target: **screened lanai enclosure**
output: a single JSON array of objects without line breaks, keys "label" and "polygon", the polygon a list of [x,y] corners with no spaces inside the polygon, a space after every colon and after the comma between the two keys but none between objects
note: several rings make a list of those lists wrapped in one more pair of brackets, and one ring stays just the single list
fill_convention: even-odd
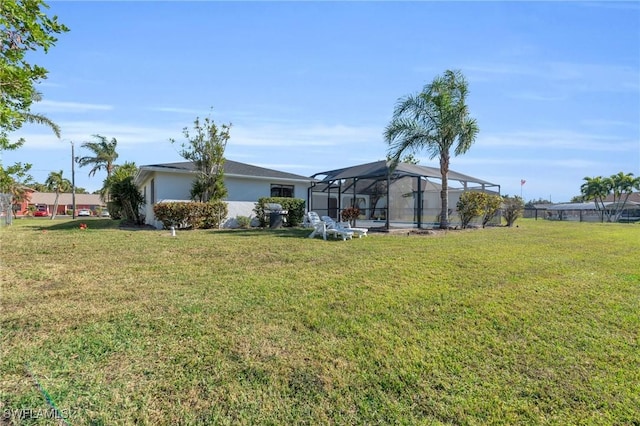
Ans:
[{"label": "screened lanai enclosure", "polygon": [[[352,206],[359,208],[360,214],[357,220],[360,225],[389,228],[432,228],[439,225],[441,209],[441,176],[440,169],[407,163],[398,163],[394,169],[390,161],[380,161],[361,165],[318,173],[312,176],[316,181],[309,190],[309,210],[337,219],[341,218],[341,212]],[[463,191],[478,191],[496,194],[501,193],[499,185],[449,170],[448,176],[449,198],[448,204],[450,225],[454,226],[460,223],[455,207]]]}]

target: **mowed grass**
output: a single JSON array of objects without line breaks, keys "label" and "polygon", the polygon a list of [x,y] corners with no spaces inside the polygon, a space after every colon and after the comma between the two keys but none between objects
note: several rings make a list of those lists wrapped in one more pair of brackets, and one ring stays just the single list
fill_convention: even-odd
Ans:
[{"label": "mowed grass", "polygon": [[[1,409],[48,409],[37,381],[73,425],[310,424],[640,424],[640,225],[571,223],[519,220],[518,227],[449,232],[435,236],[377,235],[345,242],[306,238],[309,230],[182,231],[173,239],[168,231],[134,231],[117,229],[115,220],[88,220],[88,230],[79,230],[77,221],[17,220],[13,226],[1,230],[2,258],[0,394]],[[50,424],[48,419],[13,419],[18,424]]]}]

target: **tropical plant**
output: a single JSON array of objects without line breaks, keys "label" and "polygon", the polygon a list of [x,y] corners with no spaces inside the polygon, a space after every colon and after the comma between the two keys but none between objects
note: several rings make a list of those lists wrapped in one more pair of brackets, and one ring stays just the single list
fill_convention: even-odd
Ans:
[{"label": "tropical plant", "polygon": [[505,219],[508,227],[512,227],[516,220],[521,216],[524,209],[524,203],[521,197],[517,196],[512,197],[505,195],[502,199],[502,215]]},{"label": "tropical plant", "polygon": [[[630,194],[636,189],[640,189],[640,177],[634,178],[633,173],[626,173],[620,172],[609,177],[595,176],[597,177],[585,177],[584,182],[581,186],[581,192],[584,200],[593,200],[597,209],[605,216],[608,222],[617,221],[625,207]],[[605,200],[612,194],[612,200],[605,204]]]},{"label": "tropical plant", "polygon": [[611,184],[611,188],[613,196],[612,204],[608,205],[612,221],[617,221],[625,208],[631,193],[635,190],[640,190],[640,177],[634,178],[633,173],[624,174],[623,171],[609,177]]},{"label": "tropical plant", "polygon": [[604,199],[610,194],[610,182],[608,179],[601,176],[595,177],[586,177],[582,180],[586,181],[581,186],[581,192],[584,200],[593,200],[597,209],[604,212],[605,211],[604,204]]},{"label": "tropical plant", "polygon": [[384,133],[385,140],[389,145],[389,153],[396,164],[406,151],[414,151],[426,150],[430,158],[439,158],[442,185],[441,198],[440,228],[448,228],[448,174],[452,148],[455,156],[466,153],[474,142],[479,130],[476,120],[470,117],[466,100],[468,93],[468,83],[460,71],[446,70],[443,76],[438,76],[417,95],[409,95],[399,100],[394,110],[392,119]]},{"label": "tropical plant", "polygon": [[[207,117],[202,121],[197,117],[194,122],[194,133],[190,132],[188,128],[183,128],[183,134],[187,141],[182,143],[180,155],[187,160],[193,163],[198,173],[191,190],[191,196],[193,200],[205,202],[220,200],[227,196],[227,190],[224,183],[224,153],[227,143],[230,138],[230,132],[231,124],[224,124],[219,128],[213,120]],[[175,139],[170,139],[171,143],[176,143]]]},{"label": "tropical plant", "polygon": [[111,174],[115,167],[115,162],[118,157],[118,153],[116,151],[117,141],[114,137],[109,142],[105,136],[97,134],[91,135],[98,141],[94,142],[85,142],[80,146],[94,153],[92,155],[75,158],[80,167],[93,166],[89,172],[89,176],[94,176],[97,171],[101,170],[105,170],[107,174],[107,179]]},{"label": "tropical plant", "polygon": [[145,220],[141,213],[140,208],[145,202],[144,198],[135,184],[133,176],[125,176],[124,178],[111,184],[110,189],[110,193],[109,210],[114,218],[121,218],[126,221],[131,222],[137,225],[141,225]]},{"label": "tropical plant", "polygon": [[57,213],[58,206],[59,196],[61,192],[66,192],[70,190],[72,186],[71,182],[67,179],[63,178],[63,171],[61,170],[58,172],[51,172],[47,178],[45,183],[48,189],[56,193],[53,210],[51,213],[51,220],[53,220]]},{"label": "tropical plant", "polygon": [[109,200],[109,195],[113,190],[113,186],[117,183],[122,181],[129,177],[135,177],[138,170],[137,165],[133,162],[126,162],[121,165],[115,165],[112,172],[103,182],[103,187],[99,191],[100,196],[103,201]]}]

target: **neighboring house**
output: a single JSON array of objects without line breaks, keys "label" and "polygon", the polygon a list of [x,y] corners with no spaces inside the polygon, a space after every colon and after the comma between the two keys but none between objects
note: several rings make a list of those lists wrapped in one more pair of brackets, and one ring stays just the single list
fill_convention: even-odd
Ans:
[{"label": "neighboring house", "polygon": [[[315,180],[308,177],[255,166],[230,160],[225,160],[224,166],[224,181],[229,195],[224,199],[229,205],[227,221],[222,226],[232,227],[237,216],[254,216],[253,210],[258,199],[271,196],[299,198],[304,200],[308,203],[309,188]],[[189,201],[193,182],[197,172],[192,162],[178,162],[141,166],[134,182],[141,192],[145,200],[143,211],[146,223],[161,229],[162,224],[156,220],[153,211],[153,206],[157,203],[165,201]]]},{"label": "neighboring house", "polygon": [[[56,194],[52,193],[38,192],[34,191],[29,195],[29,200],[21,204],[16,212],[19,215],[27,215],[29,206],[47,205],[49,214],[53,212],[55,202]],[[104,208],[105,204],[98,194],[75,194],[76,214],[79,209],[87,209],[94,211],[100,208]],[[57,215],[64,215],[69,211],[73,209],[73,193],[59,193]]]}]

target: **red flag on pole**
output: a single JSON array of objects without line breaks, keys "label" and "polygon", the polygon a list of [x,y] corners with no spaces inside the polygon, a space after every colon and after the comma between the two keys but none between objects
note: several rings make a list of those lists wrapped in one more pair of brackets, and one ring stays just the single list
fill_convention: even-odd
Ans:
[{"label": "red flag on pole", "polygon": [[526,180],[522,179],[521,180],[521,186],[525,184],[526,182]]}]

